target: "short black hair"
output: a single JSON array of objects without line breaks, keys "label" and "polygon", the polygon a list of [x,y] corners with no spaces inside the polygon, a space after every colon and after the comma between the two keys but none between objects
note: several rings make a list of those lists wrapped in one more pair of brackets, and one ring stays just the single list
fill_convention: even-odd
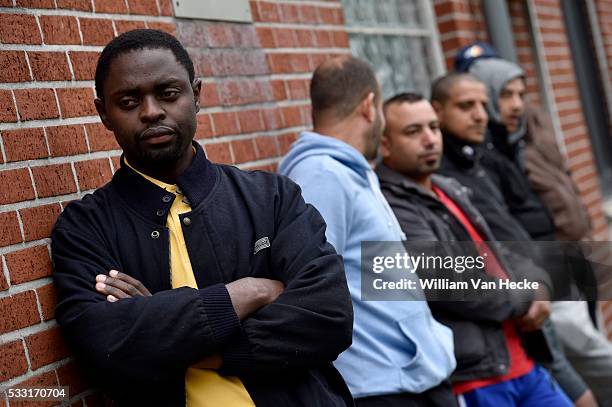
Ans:
[{"label": "short black hair", "polygon": [[383,110],[386,111],[387,107],[393,104],[410,103],[415,103],[426,99],[421,93],[413,92],[403,92],[395,95],[389,98],[384,102],[383,106]]},{"label": "short black hair", "polygon": [[193,63],[187,51],[175,37],[165,32],[151,29],[136,29],[124,33],[111,40],[105,47],[99,57],[96,68],[95,77],[95,86],[97,97],[103,99],[103,88],[110,69],[110,65],[113,60],[121,55],[132,51],[146,49],[168,49],[173,53],[179,63],[186,69],[189,76],[190,82],[194,81],[195,75]]},{"label": "short black hair", "polygon": [[314,72],[310,85],[310,93],[312,105],[312,114],[313,124],[317,124],[317,118],[324,112],[332,112],[336,118],[341,119],[345,118],[351,114],[357,106],[370,92],[374,92],[376,102],[381,97],[377,79],[370,65],[364,61],[351,56],[342,56],[329,59],[318,66]]},{"label": "short black hair", "polygon": [[449,97],[450,91],[455,85],[457,83],[464,80],[481,83],[481,81],[473,75],[468,73],[462,72],[452,71],[438,78],[432,83],[431,92],[431,101],[436,101],[443,104]]}]

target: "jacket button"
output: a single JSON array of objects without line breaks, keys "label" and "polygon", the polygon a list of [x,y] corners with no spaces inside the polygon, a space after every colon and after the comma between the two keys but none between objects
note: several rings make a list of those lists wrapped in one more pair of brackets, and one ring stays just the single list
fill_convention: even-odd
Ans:
[{"label": "jacket button", "polygon": [[162,197],[162,201],[165,203],[167,203],[171,201],[172,199],[173,198],[169,195],[165,195]]},{"label": "jacket button", "polygon": [[165,210],[159,209],[158,209],[156,213],[159,217],[163,216],[165,212],[163,211]]},{"label": "jacket button", "polygon": [[183,223],[185,226],[189,226],[191,223],[191,219],[189,217],[185,217],[184,219],[183,217]]},{"label": "jacket button", "polygon": [[506,365],[504,364],[500,364],[498,367],[498,368],[500,372],[505,370],[506,369]]},{"label": "jacket button", "polygon": [[156,239],[158,238],[160,234],[159,231],[155,230],[152,232],[151,233],[151,238]]}]

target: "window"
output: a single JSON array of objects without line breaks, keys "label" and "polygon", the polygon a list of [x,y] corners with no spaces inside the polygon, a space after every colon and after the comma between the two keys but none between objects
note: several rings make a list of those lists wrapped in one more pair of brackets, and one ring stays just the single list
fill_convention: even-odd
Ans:
[{"label": "window", "polygon": [[402,91],[418,91],[429,97],[430,83],[445,71],[431,0],[342,0],[352,54],[371,62],[381,83],[384,99]]}]

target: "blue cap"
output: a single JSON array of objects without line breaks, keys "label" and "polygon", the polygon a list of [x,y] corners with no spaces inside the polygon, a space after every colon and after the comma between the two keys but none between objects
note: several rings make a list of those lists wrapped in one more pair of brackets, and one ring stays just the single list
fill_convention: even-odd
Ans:
[{"label": "blue cap", "polygon": [[482,58],[499,58],[500,56],[494,47],[487,43],[483,42],[476,42],[460,49],[456,55],[455,60],[455,70],[459,72],[467,72],[471,64],[476,60]]}]

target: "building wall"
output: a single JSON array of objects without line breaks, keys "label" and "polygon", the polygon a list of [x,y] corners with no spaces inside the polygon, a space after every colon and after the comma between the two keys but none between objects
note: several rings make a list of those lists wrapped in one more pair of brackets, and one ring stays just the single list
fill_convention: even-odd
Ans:
[{"label": "building wall", "polygon": [[109,181],[119,164],[120,150],[113,137],[100,123],[93,104],[95,66],[99,52],[113,36],[133,28],[157,28],[175,34],[188,49],[193,58],[197,75],[203,77],[203,90],[196,137],[213,161],[272,171],[298,133],[310,124],[308,83],[312,70],[327,56],[349,52],[340,1],[250,1],[254,23],[246,24],[174,19],[171,0],[0,0],[0,182],[0,353],[0,390],[10,386],[69,385],[73,406],[103,404],[101,393],[93,391],[80,375],[61,336],[53,314],[56,299],[51,277],[49,237],[52,226],[65,205]]}]

